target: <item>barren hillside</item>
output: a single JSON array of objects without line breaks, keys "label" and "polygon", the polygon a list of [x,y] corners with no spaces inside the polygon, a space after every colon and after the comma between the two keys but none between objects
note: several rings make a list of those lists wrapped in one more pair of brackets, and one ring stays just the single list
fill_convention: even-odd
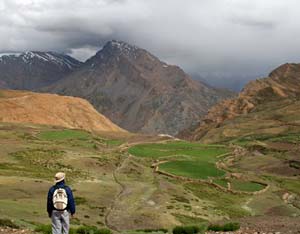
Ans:
[{"label": "barren hillside", "polygon": [[29,123],[59,126],[70,128],[84,129],[90,131],[107,131],[120,132],[125,131],[97,112],[88,101],[80,98],[62,96],[51,94],[44,94],[22,91],[2,90],[0,93],[0,122]]}]

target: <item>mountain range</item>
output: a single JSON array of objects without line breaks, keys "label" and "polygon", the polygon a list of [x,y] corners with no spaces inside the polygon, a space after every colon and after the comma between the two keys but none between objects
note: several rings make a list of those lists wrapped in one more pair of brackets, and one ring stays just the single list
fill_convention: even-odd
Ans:
[{"label": "mountain range", "polygon": [[49,85],[57,81],[77,68],[83,63],[69,56],[53,52],[45,52],[30,51],[19,54],[2,55],[0,58],[0,88],[32,90]]},{"label": "mountain range", "polygon": [[68,56],[50,52],[27,52],[20,55],[2,56],[0,62],[0,88],[23,89],[53,93],[84,98],[90,102],[98,111],[123,128],[132,132],[176,134],[180,131],[196,124],[200,117],[204,116],[210,107],[225,98],[234,96],[232,92],[225,90],[215,89],[193,79],[180,68],[163,62],[147,51],[124,42],[112,40],[106,43],[102,49],[84,63],[78,61]]},{"label": "mountain range", "polygon": [[249,137],[256,137],[260,138],[264,137],[280,135],[291,134],[300,130],[300,64],[288,63],[280,66],[271,72],[268,77],[252,81],[247,84],[237,97],[223,101],[212,107],[206,116],[202,118],[199,124],[185,131],[181,132],[181,136],[194,140],[201,140],[204,142],[215,142],[228,141],[233,139]]}]

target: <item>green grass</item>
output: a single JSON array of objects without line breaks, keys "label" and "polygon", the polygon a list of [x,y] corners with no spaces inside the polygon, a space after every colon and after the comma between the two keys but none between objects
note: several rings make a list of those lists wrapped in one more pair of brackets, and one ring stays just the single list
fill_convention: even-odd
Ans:
[{"label": "green grass", "polygon": [[294,144],[299,143],[300,139],[300,134],[298,133],[291,133],[289,134],[281,135],[271,138],[270,141],[275,142],[281,142],[294,143],[296,143]]},{"label": "green grass", "polygon": [[225,188],[229,187],[228,186],[227,183],[230,182],[232,190],[239,191],[252,192],[259,191],[265,188],[265,186],[259,183],[257,183],[249,181],[237,180],[238,179],[230,180],[228,182],[228,180],[221,178],[223,179],[214,179],[213,182]]},{"label": "green grass", "polygon": [[0,219],[0,226],[4,227],[19,228],[19,226],[17,225],[9,219]]},{"label": "green grass", "polygon": [[208,226],[207,230],[217,232],[223,231],[221,232],[235,231],[240,229],[240,224],[238,223],[234,223],[230,222],[232,223],[227,223],[222,225],[216,224],[212,224]]},{"label": "green grass", "polygon": [[131,154],[138,157],[147,157],[156,158],[170,156],[182,155],[196,157],[200,160],[209,161],[215,161],[216,156],[224,154],[228,152],[228,151],[225,147],[216,145],[205,145],[196,143],[192,143],[181,141],[173,141],[175,142],[170,142],[163,144],[142,144],[131,147],[128,151]]},{"label": "green grass", "polygon": [[228,149],[223,146],[219,145],[206,145],[197,143],[193,143],[184,141],[170,141],[166,143],[154,144],[143,144],[134,146],[129,149],[129,153],[135,156],[140,157],[160,158],[169,157],[176,157],[181,156],[185,158],[185,160],[170,161],[159,165],[159,169],[166,172],[176,175],[181,176],[197,179],[206,179],[210,177],[217,177],[222,176],[226,173],[216,168],[214,163],[217,161],[217,157],[226,153],[228,153]]},{"label": "green grass", "polygon": [[239,191],[252,192],[259,191],[265,188],[265,186],[261,184],[249,181],[232,180],[231,183],[232,189],[235,190]]},{"label": "green grass", "polygon": [[[75,228],[71,227],[69,233],[72,234],[110,234],[112,233],[111,230],[104,228],[98,229],[97,227],[93,226],[88,226],[84,225],[77,228]],[[50,234],[52,233],[52,229],[51,225],[48,225],[40,224],[36,226],[35,231],[42,234]]]},{"label": "green grass", "polygon": [[192,226],[175,226],[177,227],[173,228],[172,233],[175,234],[193,234],[204,233],[204,228],[202,231],[198,225],[194,225]]},{"label": "green grass", "polygon": [[124,143],[124,140],[114,139],[104,139],[104,142],[109,146],[118,146]]},{"label": "green grass", "polygon": [[89,133],[85,131],[79,130],[75,130],[66,129],[62,130],[48,131],[43,131],[38,134],[37,138],[41,140],[51,141],[55,141],[64,142],[74,147],[78,147],[91,148],[97,149],[97,145],[99,144],[109,146],[118,146],[125,142],[124,141],[119,139],[108,139],[102,138],[98,136],[94,136]]},{"label": "green grass", "polygon": [[222,176],[226,173],[225,172],[218,169],[217,169],[213,163],[211,163],[203,161],[171,161],[159,165],[159,169],[175,175],[187,177],[197,179],[206,179],[210,177],[217,177]]},{"label": "green grass", "polygon": [[87,140],[91,138],[90,134],[87,132],[79,130],[73,130],[65,129],[65,130],[47,131],[42,132],[38,134],[38,138],[49,141],[50,140],[58,140],[58,141],[70,139],[74,139]]},{"label": "green grass", "polygon": [[206,186],[202,184],[192,183],[188,183],[184,185],[186,189],[190,191],[201,200],[205,200],[211,202],[213,205],[213,210],[219,212],[224,215],[228,215],[231,218],[241,217],[245,216],[250,215],[250,213],[244,209],[242,207],[249,197],[249,195],[235,194],[233,194],[226,192],[220,190],[211,186]]},{"label": "green grass", "polygon": [[206,224],[207,222],[207,220],[197,217],[187,216],[188,215],[179,214],[173,213],[175,214],[171,214],[176,217],[176,219],[184,225],[193,225]]},{"label": "green grass", "polygon": [[214,179],[213,182],[218,185],[223,186],[221,187],[227,188],[227,183],[228,181],[224,179]]},{"label": "green grass", "polygon": [[44,179],[52,178],[54,173],[58,171],[63,171],[67,172],[70,180],[71,180],[75,177],[80,176],[80,171],[75,169],[70,165],[64,163],[63,160],[64,151],[53,149],[44,149],[41,148],[37,149],[31,149],[20,151],[14,152],[9,155],[17,162],[13,163],[4,163],[0,164],[0,170],[1,168],[0,174],[8,175],[13,174],[20,176],[24,176],[40,178],[46,178]]},{"label": "green grass", "polygon": [[277,182],[280,187],[289,191],[297,194],[300,195],[300,181],[297,179],[280,178],[272,176],[268,178],[270,179]]}]

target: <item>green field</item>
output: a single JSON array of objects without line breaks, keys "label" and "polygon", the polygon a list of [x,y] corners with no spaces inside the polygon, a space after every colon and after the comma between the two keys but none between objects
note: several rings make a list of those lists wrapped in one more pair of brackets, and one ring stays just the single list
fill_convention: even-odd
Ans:
[{"label": "green field", "polygon": [[228,181],[223,178],[219,178],[221,179],[214,179],[213,182],[218,185],[223,186],[221,187],[227,188],[228,184],[227,186]]},{"label": "green field", "polygon": [[261,190],[265,188],[265,186],[259,183],[254,182],[250,181],[239,180],[235,179],[228,180],[224,179],[214,179],[213,182],[225,188],[229,187],[228,186],[228,182],[230,182],[231,186],[231,189],[235,191],[252,192],[260,191]]},{"label": "green field", "polygon": [[249,181],[231,180],[231,185],[233,190],[249,192],[253,192],[261,190],[265,188],[265,186],[259,183],[257,183]]},{"label": "green field", "polygon": [[139,157],[144,157],[157,158],[171,156],[191,156],[197,158],[198,160],[209,161],[213,162],[216,158],[216,156],[228,153],[228,149],[226,147],[217,145],[206,145],[195,143],[191,143],[183,141],[170,141],[170,142],[158,144],[142,144],[131,147],[128,152],[133,155]]},{"label": "green field", "polygon": [[[227,148],[221,145],[205,145],[196,143],[192,143],[184,141],[169,141],[169,142],[157,144],[143,144],[134,146],[130,148],[128,152],[133,155],[139,157],[145,157],[164,160],[173,158],[177,161],[172,160],[159,165],[159,169],[161,170],[175,175],[187,177],[195,179],[207,179],[210,177],[218,177],[222,176],[226,173],[220,170],[215,167],[215,163],[218,156],[223,155],[229,152]],[[178,157],[182,157],[185,159],[179,160],[178,161]]]},{"label": "green field", "polygon": [[225,172],[217,169],[213,163],[211,163],[203,161],[171,161],[159,165],[159,169],[175,175],[187,177],[195,179],[207,179],[210,177],[218,177],[222,176],[226,173]]}]

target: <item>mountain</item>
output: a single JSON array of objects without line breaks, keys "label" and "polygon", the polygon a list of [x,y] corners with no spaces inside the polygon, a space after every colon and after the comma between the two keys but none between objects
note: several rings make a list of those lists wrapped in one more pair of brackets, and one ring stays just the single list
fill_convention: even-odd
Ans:
[{"label": "mountain", "polygon": [[80,66],[82,63],[71,57],[66,55],[53,52],[25,52],[20,54],[4,55],[0,56],[0,88],[17,89],[22,89],[33,90],[45,86],[49,85],[59,80]]},{"label": "mountain", "polygon": [[161,61],[156,57],[145,50],[121,41],[109,41],[96,55],[87,60],[80,68],[65,78],[42,90],[47,92],[51,92],[66,95],[82,97],[90,101],[95,108],[121,127],[133,132],[156,133],[162,133],[175,134],[179,131],[195,123],[207,112],[208,108],[225,97],[232,96],[232,92],[210,88],[204,84],[193,80],[181,69],[177,66],[169,65]]},{"label": "mountain", "polygon": [[270,73],[268,77],[249,82],[236,98],[223,101],[211,108],[206,116],[204,117],[199,125],[182,132],[179,136],[195,140],[200,140],[204,142],[214,142],[227,141],[236,138],[255,136],[259,138],[278,135],[291,134],[300,130],[300,64],[289,64],[287,63],[279,67]]},{"label": "mountain", "polygon": [[59,126],[69,128],[84,129],[90,131],[124,132],[124,130],[118,127],[105,117],[97,112],[87,101],[80,98],[61,96],[53,94],[44,94],[22,91],[4,90],[0,90],[0,122],[17,123],[28,123],[48,125]]}]

